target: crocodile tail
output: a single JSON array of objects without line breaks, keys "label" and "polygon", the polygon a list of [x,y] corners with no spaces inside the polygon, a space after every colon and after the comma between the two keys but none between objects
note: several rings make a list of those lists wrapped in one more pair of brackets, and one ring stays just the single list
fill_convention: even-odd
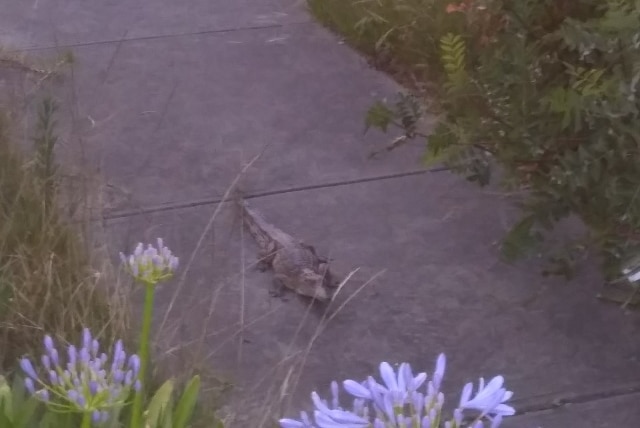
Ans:
[{"label": "crocodile tail", "polygon": [[263,248],[268,248],[272,238],[266,230],[269,226],[259,213],[253,210],[248,202],[241,197],[236,197],[235,202],[238,210],[244,224],[247,228],[250,234],[259,246]]}]

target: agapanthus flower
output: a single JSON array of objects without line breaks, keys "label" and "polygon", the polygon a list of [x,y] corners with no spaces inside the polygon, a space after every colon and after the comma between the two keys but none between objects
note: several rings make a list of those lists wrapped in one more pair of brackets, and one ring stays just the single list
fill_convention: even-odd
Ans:
[{"label": "agapanthus flower", "polygon": [[31,360],[22,357],[19,365],[26,376],[24,383],[27,390],[37,398],[45,402],[53,410],[63,412],[72,412],[91,413],[93,422],[103,422],[108,418],[109,410],[124,405],[132,390],[139,390],[141,385],[138,376],[140,368],[140,359],[134,354],[127,357],[120,339],[116,342],[110,355],[100,351],[100,343],[91,336],[89,329],[84,329],[80,346],[70,345],[66,348],[66,358],[61,358],[52,338],[47,334],[44,339],[45,352],[41,358],[41,366],[37,372]]},{"label": "agapanthus flower", "polygon": [[506,416],[513,415],[515,412],[513,408],[503,403],[512,397],[513,393],[502,387],[505,379],[501,376],[496,376],[485,386],[483,378],[480,378],[478,390],[475,397],[471,398],[473,387],[472,383],[466,384],[461,395],[459,406],[462,409],[471,409],[480,411],[482,415],[489,414]]},{"label": "agapanthus flower", "polygon": [[302,412],[300,420],[290,419],[279,420],[281,428],[436,428],[442,426],[446,428],[459,428],[463,426],[464,411],[471,410],[480,412],[469,426],[475,428],[485,428],[484,422],[490,423],[490,428],[498,428],[504,416],[513,415],[516,411],[505,403],[514,393],[503,388],[504,379],[500,376],[495,376],[486,386],[481,378],[477,394],[472,399],[473,385],[469,383],[464,387],[460,402],[451,419],[445,420],[442,415],[444,396],[440,389],[446,366],[446,357],[442,353],[438,358],[432,378],[428,381],[426,373],[422,372],[415,375],[408,363],[401,363],[396,372],[388,362],[381,363],[379,368],[382,383],[377,382],[372,376],[361,382],[346,379],[343,383],[343,388],[353,399],[351,409],[344,409],[340,405],[338,384],[334,381],[331,385],[332,398],[330,403],[323,399],[314,391],[311,397],[315,408],[312,419],[306,412]]},{"label": "agapanthus flower", "polygon": [[157,238],[157,248],[148,243],[146,250],[142,243],[138,243],[133,253],[128,256],[120,252],[120,257],[128,272],[137,280],[149,285],[154,285],[163,280],[170,278],[178,267],[179,259],[171,254],[170,248],[165,247],[162,238]]}]

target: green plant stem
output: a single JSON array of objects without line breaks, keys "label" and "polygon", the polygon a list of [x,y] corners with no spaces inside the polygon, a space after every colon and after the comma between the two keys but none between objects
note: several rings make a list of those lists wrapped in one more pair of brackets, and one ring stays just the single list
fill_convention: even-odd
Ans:
[{"label": "green plant stem", "polygon": [[88,412],[84,412],[82,417],[81,428],[90,428],[91,424],[91,413]]},{"label": "green plant stem", "polygon": [[146,378],[146,372],[148,364],[150,335],[154,298],[155,284],[149,283],[145,283],[145,298],[142,327],[140,341],[139,355],[140,359],[140,368],[139,377],[141,384],[140,390],[136,392],[133,403],[130,428],[138,428],[141,426],[142,408],[142,401],[144,394],[144,390]]}]

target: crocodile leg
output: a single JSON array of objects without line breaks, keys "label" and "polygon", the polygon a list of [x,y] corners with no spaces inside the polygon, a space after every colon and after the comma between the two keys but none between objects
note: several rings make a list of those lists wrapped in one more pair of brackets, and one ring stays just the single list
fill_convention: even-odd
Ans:
[{"label": "crocodile leg", "polygon": [[271,289],[269,290],[269,294],[271,297],[278,298],[284,301],[288,300],[286,296],[287,292],[287,288],[279,277],[276,275],[273,279]]},{"label": "crocodile leg", "polygon": [[257,269],[261,272],[265,272],[272,267],[273,260],[277,251],[277,246],[272,242],[267,244],[266,248],[260,249],[258,252],[258,259],[256,265]]}]

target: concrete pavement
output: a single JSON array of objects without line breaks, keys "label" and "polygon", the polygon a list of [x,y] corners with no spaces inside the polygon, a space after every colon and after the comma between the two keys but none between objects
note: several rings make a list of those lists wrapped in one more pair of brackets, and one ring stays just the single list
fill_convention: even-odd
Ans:
[{"label": "concrete pavement", "polygon": [[[540,263],[534,259],[511,267],[499,261],[497,243],[515,216],[512,207],[495,192],[482,190],[447,172],[421,172],[419,145],[399,150],[375,161],[367,155],[390,138],[374,133],[363,135],[363,114],[377,97],[392,96],[399,87],[309,18],[300,1],[157,1],[88,3],[75,0],[36,3],[11,0],[0,18],[0,41],[40,56],[70,49],[78,61],[69,76],[51,88],[61,100],[65,124],[61,157],[73,163],[78,145],[112,185],[105,221],[114,255],[138,242],[161,236],[186,263],[199,243],[185,276],[158,291],[158,314],[163,314],[178,289],[160,344],[166,348],[206,337],[206,357],[212,368],[235,382],[228,409],[238,416],[232,426],[258,426],[265,411],[294,415],[314,388],[326,392],[330,380],[371,375],[381,360],[410,362],[417,368],[430,370],[438,352],[446,352],[450,362],[445,388],[456,395],[464,382],[502,373],[516,395],[514,405],[529,411],[507,425],[536,428],[616,426],[614,416],[626,425],[640,417],[640,411],[630,403],[640,384],[640,344],[636,339],[640,317],[594,300],[601,281],[595,266],[587,266],[573,283],[539,276]],[[255,205],[272,222],[333,257],[340,273],[360,267],[334,306],[344,305],[317,335],[320,317],[293,296],[286,302],[268,297],[269,274],[247,269],[255,257],[254,243],[242,235],[231,209],[223,206],[209,228],[216,205],[242,166],[260,152],[262,156],[242,180]],[[296,380],[289,369],[304,360],[304,370],[284,401],[278,398],[279,388]],[[374,275],[375,279],[349,300],[349,296]]]}]

